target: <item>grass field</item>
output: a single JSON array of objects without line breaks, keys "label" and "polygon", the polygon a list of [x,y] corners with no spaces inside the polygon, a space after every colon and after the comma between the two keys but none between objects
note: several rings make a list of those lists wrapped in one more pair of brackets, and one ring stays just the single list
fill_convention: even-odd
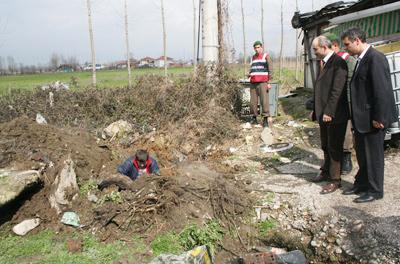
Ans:
[{"label": "grass field", "polygon": [[[83,72],[79,72],[61,73],[63,72],[35,74],[15,75],[0,76],[0,96],[8,93],[12,90],[31,90],[37,87],[59,81],[70,85],[72,90],[85,88],[91,85],[92,78],[92,74],[89,70]],[[128,85],[128,75],[127,70],[102,70],[96,72],[97,78],[97,88],[109,88],[122,87]],[[283,87],[288,86],[287,90],[294,87],[299,84],[299,82],[295,80],[295,73],[293,69],[284,68],[283,73],[282,80],[278,80],[278,71],[275,73],[273,81],[281,83]],[[147,68],[145,69],[132,69],[133,83],[139,76],[146,75],[164,75],[164,68]],[[190,75],[193,71],[192,67],[179,67],[175,68],[168,68],[168,74],[173,78],[177,78]],[[243,65],[231,65],[226,68],[239,79],[244,78],[244,69]],[[301,79],[300,83],[302,83],[302,71],[300,74]],[[77,85],[71,85],[74,81]]]},{"label": "grass field", "polygon": [[[0,94],[4,94],[13,89],[31,90],[36,87],[58,81],[68,84],[70,84],[74,77],[78,84],[78,88],[83,88],[91,85],[91,71],[86,71],[84,72],[80,72],[60,73],[62,72],[50,73],[34,74],[18,75],[0,76]],[[96,72],[97,78],[97,83],[99,88],[108,87],[120,87],[128,85],[128,75],[127,70],[102,70]],[[149,68],[145,69],[133,69],[132,72],[134,79],[142,75],[148,74],[163,75],[164,73],[164,69],[156,68]],[[193,67],[181,67],[179,68],[169,68],[167,73],[173,76],[187,75],[193,72]]]}]

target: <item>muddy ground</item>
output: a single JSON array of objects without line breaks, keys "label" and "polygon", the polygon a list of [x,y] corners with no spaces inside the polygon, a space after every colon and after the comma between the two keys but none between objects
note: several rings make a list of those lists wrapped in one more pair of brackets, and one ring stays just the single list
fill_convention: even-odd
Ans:
[{"label": "muddy ground", "polygon": [[[19,169],[38,169],[41,173],[41,185],[22,197],[20,201],[1,209],[1,224],[8,223],[15,224],[25,219],[39,217],[43,223],[31,233],[47,230],[70,233],[77,229],[60,224],[60,217],[48,202],[54,180],[69,156],[74,162],[80,192],[64,210],[73,211],[79,214],[83,227],[79,232],[90,231],[106,243],[116,240],[128,241],[136,234],[149,242],[159,235],[171,230],[179,231],[190,223],[203,224],[215,218],[230,234],[218,245],[216,263],[232,263],[239,256],[261,247],[274,246],[288,250],[301,249],[312,263],[355,263],[359,261],[373,263],[398,263],[399,253],[398,231],[400,210],[397,201],[398,150],[388,149],[386,159],[386,195],[384,199],[371,204],[359,205],[352,203],[352,197],[344,197],[339,192],[323,196],[319,194],[321,186],[308,181],[318,169],[321,158],[317,125],[307,121],[304,103],[310,92],[298,90],[298,96],[280,100],[280,115],[274,119],[272,130],[275,142],[291,142],[295,147],[281,153],[264,153],[260,147],[262,127],[240,128],[246,120],[237,116],[237,89],[231,80],[221,79],[219,84],[209,85],[198,79],[166,84],[162,79],[144,79],[131,90],[125,88],[85,92],[55,91],[54,107],[49,106],[49,91],[39,91],[31,94],[16,94],[0,100],[0,105],[5,111],[0,112],[0,167]],[[140,179],[132,183],[116,176],[116,166],[139,148],[148,149],[159,161],[162,175]],[[135,126],[134,131],[111,140],[100,135],[108,124],[123,118]],[[260,235],[257,225],[258,221],[272,221],[277,224],[271,233]],[[41,113],[49,123],[41,126],[34,121],[36,113]],[[349,186],[355,173],[345,176],[345,187]],[[89,195],[97,197],[101,202],[88,201]],[[99,188],[99,184],[106,179],[111,183]],[[161,86],[161,93],[154,93]]]}]

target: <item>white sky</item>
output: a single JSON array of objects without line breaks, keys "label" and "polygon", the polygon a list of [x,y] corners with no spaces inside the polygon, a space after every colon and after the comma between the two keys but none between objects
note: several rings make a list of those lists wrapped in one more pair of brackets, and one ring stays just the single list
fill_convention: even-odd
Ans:
[{"label": "white sky", "polygon": [[[66,57],[71,56],[77,57],[80,62],[90,61],[90,52],[86,0],[0,0],[0,57],[13,56],[18,63],[29,64],[47,64],[52,53],[56,53]],[[123,0],[91,0],[96,56],[98,63],[104,63],[124,59],[125,55]],[[155,57],[161,56],[163,51],[160,0],[128,0],[129,31],[130,49],[135,58],[141,58],[146,56]],[[191,59],[193,52],[193,11],[192,0],[164,0],[167,37],[167,55],[175,59]],[[266,50],[278,54],[280,45],[280,10],[281,0],[264,0],[264,25]],[[246,53],[252,52],[252,43],[256,40],[261,39],[260,26],[261,21],[260,0],[244,0],[246,37]],[[294,13],[296,5],[296,0],[284,0],[284,53],[292,56],[295,52],[295,31],[291,26],[291,19]],[[243,49],[240,0],[229,0],[233,43],[238,55]],[[335,1],[329,0],[298,0],[299,9],[301,13],[312,11],[312,1],[316,10]],[[199,0],[195,0],[197,9]]]}]

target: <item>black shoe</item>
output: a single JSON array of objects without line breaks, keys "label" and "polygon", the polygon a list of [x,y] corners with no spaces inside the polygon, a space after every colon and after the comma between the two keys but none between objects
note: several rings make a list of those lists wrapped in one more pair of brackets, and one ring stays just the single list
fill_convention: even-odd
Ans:
[{"label": "black shoe", "polygon": [[367,192],[365,191],[361,188],[356,186],[353,186],[353,187],[342,192],[343,195],[347,195],[360,194],[364,192]]},{"label": "black shoe", "polygon": [[344,151],[343,156],[341,163],[341,175],[346,175],[350,173],[352,171],[353,165],[352,166],[351,152],[345,152]]},{"label": "black shoe", "polygon": [[257,125],[258,124],[257,117],[255,116],[253,116],[250,122],[252,125]]},{"label": "black shoe", "polygon": [[268,117],[264,117],[263,120],[263,127],[265,128],[269,127]]},{"label": "black shoe", "polygon": [[365,193],[365,194],[355,199],[354,200],[355,203],[363,203],[375,201],[375,200],[383,198],[381,196],[373,195],[369,193]]}]

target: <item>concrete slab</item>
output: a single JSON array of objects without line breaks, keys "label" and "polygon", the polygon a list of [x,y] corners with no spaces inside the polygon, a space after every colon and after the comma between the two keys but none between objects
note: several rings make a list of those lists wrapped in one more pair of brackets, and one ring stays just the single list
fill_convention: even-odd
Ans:
[{"label": "concrete slab", "polygon": [[22,192],[27,188],[38,182],[40,177],[39,172],[34,170],[20,171],[13,170],[9,169],[0,169],[0,207],[7,203],[15,199]]}]

